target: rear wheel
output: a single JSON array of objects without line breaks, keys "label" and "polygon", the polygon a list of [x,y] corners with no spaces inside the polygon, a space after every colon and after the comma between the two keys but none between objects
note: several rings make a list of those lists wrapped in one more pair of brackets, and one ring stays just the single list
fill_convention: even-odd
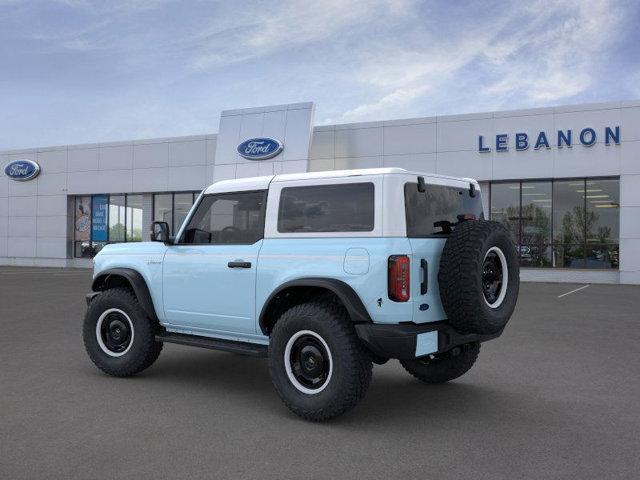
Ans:
[{"label": "rear wheel", "polygon": [[105,373],[115,376],[127,376],[135,374],[151,366],[158,357],[162,348],[162,343],[156,341],[155,336],[159,329],[159,325],[147,317],[134,295],[129,289],[117,288],[104,291],[92,300],[85,316],[83,330],[83,337],[86,350],[93,363]]},{"label": "rear wheel", "polygon": [[372,368],[371,358],[361,344],[345,309],[340,305],[329,300],[324,300],[295,306],[285,312],[276,323],[271,335],[269,350],[269,367],[274,387],[287,407],[302,418],[314,421],[323,421],[341,414],[354,407],[364,396],[371,380]]},{"label": "rear wheel", "polygon": [[423,382],[430,383],[443,383],[452,380],[461,376],[471,369],[475,362],[478,356],[480,348],[480,343],[473,343],[460,346],[442,354],[434,355],[430,355],[423,358],[412,360],[402,360],[400,364],[412,375]]}]

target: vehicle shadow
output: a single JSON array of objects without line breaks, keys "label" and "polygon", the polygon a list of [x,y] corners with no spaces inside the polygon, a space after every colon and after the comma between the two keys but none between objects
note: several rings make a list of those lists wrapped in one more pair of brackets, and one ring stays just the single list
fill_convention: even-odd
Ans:
[{"label": "vehicle shadow", "polygon": [[[485,421],[504,421],[505,416],[521,416],[531,407],[525,393],[516,394],[513,390],[505,391],[482,383],[470,372],[469,376],[443,385],[427,385],[415,379],[394,364],[381,366],[375,366],[372,383],[365,399],[352,411],[325,424],[347,428],[354,426],[379,428],[386,425],[396,428],[404,426],[410,428],[420,419],[463,422],[481,418]],[[222,391],[233,402],[240,402],[254,413],[283,419],[298,420],[281,402],[271,383],[266,359],[259,359],[221,352],[198,350],[180,346],[162,354],[158,362],[140,377],[173,389],[211,389],[211,394],[215,395]]]}]

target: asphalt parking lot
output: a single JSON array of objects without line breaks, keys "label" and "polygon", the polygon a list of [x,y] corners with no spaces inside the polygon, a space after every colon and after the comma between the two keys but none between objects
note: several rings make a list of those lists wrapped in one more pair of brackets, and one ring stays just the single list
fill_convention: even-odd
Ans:
[{"label": "asphalt parking lot", "polygon": [[0,479],[58,479],[295,478],[339,479],[354,478],[477,478],[482,479],[563,478],[638,478],[640,470],[640,287],[594,285],[558,299],[581,284],[523,284],[516,313],[501,339],[483,345],[478,362],[467,375],[449,384],[429,387],[411,378],[395,361],[374,368],[374,377],[367,398],[354,411],[326,424],[311,424],[297,418],[282,405],[270,383],[266,361],[232,354],[166,344],[158,361],[140,376],[124,379],[111,378],[99,372],[85,355],[81,337],[84,295],[90,284],[90,271],[0,267]]}]

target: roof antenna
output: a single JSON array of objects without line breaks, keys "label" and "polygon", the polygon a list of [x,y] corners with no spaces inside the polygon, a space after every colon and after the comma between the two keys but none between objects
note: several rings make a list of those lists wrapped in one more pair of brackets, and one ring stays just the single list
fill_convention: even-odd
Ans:
[{"label": "roof antenna", "polygon": [[471,197],[475,197],[476,195],[475,185],[472,183],[470,183],[469,192],[469,196]]}]

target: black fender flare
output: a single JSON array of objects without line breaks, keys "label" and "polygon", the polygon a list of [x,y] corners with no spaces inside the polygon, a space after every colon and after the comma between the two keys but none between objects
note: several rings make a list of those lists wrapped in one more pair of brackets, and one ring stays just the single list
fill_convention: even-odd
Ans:
[{"label": "black fender flare", "polygon": [[150,318],[155,321],[159,321],[155,309],[149,289],[143,276],[138,271],[128,268],[113,268],[102,272],[92,281],[92,291],[99,292],[111,287],[110,286],[111,282],[118,281],[118,285],[122,280],[115,279],[123,279],[132,289],[143,309]]},{"label": "black fender flare", "polygon": [[282,284],[272,292],[263,304],[259,318],[259,325],[263,334],[268,334],[266,324],[268,320],[266,317],[271,302],[282,292],[291,287],[311,287],[322,288],[330,291],[336,295],[346,309],[353,323],[372,323],[372,320],[361,299],[351,286],[340,280],[331,278],[317,277],[307,277],[289,281]]}]

